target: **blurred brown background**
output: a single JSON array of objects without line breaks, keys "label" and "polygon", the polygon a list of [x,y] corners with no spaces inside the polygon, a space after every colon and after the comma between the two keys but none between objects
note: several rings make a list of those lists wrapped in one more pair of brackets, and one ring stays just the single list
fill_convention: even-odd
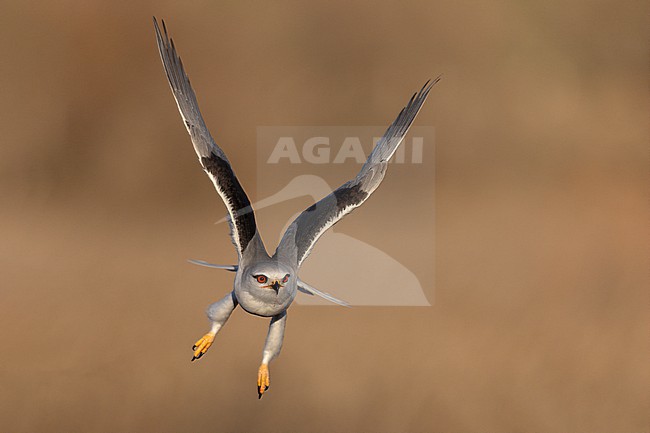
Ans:
[{"label": "blurred brown background", "polygon": [[[0,208],[0,431],[166,432],[255,431],[354,432],[648,432],[648,390],[648,50],[647,1],[595,1],[233,2],[109,2],[91,1],[1,1]],[[273,364],[270,394],[258,402],[253,384],[268,323],[237,310],[205,359],[190,365],[191,343],[207,329],[203,309],[229,289],[233,275],[187,265],[185,258],[196,257],[231,263],[235,256],[225,226],[212,224],[225,210],[197,163],[165,79],[154,43],[151,15],[166,19],[184,59],[209,126],[228,154],[252,199],[256,197],[255,138],[257,125],[373,125],[390,123],[407,96],[429,77],[445,73],[416,122],[436,126],[436,275],[425,282],[432,308],[381,308],[291,307],[283,355]],[[401,195],[398,176],[391,172],[370,202],[336,228],[352,234]],[[417,235],[417,227],[374,226],[365,229],[397,243]],[[261,221],[262,233],[272,249],[277,235],[268,229],[285,223]],[[309,202],[291,201],[292,213]]]}]

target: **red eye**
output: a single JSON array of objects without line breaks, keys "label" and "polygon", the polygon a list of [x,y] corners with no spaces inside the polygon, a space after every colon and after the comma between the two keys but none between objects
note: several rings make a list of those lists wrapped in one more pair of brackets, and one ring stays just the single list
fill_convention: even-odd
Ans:
[{"label": "red eye", "polygon": [[289,274],[285,275],[283,279],[282,278],[282,283],[287,283],[289,278]]},{"label": "red eye", "polygon": [[257,275],[253,277],[255,277],[258,283],[263,284],[267,282],[267,277],[264,275]]}]

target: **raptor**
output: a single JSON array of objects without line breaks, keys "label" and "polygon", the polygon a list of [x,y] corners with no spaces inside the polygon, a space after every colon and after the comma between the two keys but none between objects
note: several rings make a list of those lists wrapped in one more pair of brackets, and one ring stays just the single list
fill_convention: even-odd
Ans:
[{"label": "raptor", "polygon": [[224,152],[213,139],[200,112],[196,96],[173,42],[168,35],[164,20],[161,28],[153,17],[157,44],[167,78],[182,118],[202,167],[213,183],[227,209],[232,241],[238,256],[238,265],[215,265],[200,261],[193,261],[198,264],[235,272],[233,290],[221,299],[208,307],[207,315],[211,323],[210,330],[193,345],[193,361],[202,357],[212,345],[216,336],[237,306],[254,315],[271,319],[257,376],[257,391],[260,399],[270,386],[269,363],[280,354],[287,318],[287,310],[299,291],[318,296],[344,306],[348,304],[307,284],[299,278],[300,267],[322,234],[367,199],[378,187],[385,175],[389,162],[425,101],[432,87],[440,78],[427,82],[409,101],[375,146],[356,177],[347,182],[319,201],[306,209],[289,225],[273,255],[269,255],[258,232],[254,213],[248,198]]}]

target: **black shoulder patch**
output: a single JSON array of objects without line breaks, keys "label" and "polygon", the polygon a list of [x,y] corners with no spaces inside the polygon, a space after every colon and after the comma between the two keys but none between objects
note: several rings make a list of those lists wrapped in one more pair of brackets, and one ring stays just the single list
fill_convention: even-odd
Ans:
[{"label": "black shoulder patch", "polygon": [[[241,185],[227,162],[212,152],[209,157],[201,157],[201,163],[205,169],[217,179],[221,190],[223,191],[230,205],[235,216],[233,223],[236,229],[241,245],[241,252],[243,253],[256,231],[256,226],[254,214],[249,200]],[[239,213],[245,209],[246,211]]]},{"label": "black shoulder patch", "polygon": [[306,209],[296,220],[297,226],[295,242],[298,250],[298,261],[302,260],[320,231],[331,219],[335,218],[347,208],[353,206],[361,204],[367,197],[368,193],[362,190],[360,184],[347,185],[346,184],[336,190],[331,194]]}]

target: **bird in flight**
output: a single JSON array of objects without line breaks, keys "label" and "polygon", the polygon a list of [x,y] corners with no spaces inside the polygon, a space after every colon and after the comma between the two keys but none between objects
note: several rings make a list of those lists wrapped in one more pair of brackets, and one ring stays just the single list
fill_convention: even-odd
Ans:
[{"label": "bird in flight", "polygon": [[235,272],[233,290],[223,298],[207,307],[207,315],[211,323],[211,329],[193,345],[193,361],[202,357],[212,345],[215,337],[238,305],[248,313],[271,319],[257,376],[257,391],[260,399],[270,386],[269,363],[279,355],[282,346],[288,310],[298,291],[322,297],[336,304],[347,306],[347,303],[318,290],[300,279],[298,275],[301,266],[322,234],[354,209],[364,203],[380,184],[386,172],[389,162],[425,101],[432,87],[440,78],[427,82],[409,101],[375,146],[357,176],[302,212],[287,228],[273,256],[268,254],[257,229],[255,217],[250,201],[236,176],[224,152],[214,141],[200,112],[196,96],[173,42],[168,35],[164,21],[162,21],[162,32],[154,16],[154,25],[158,49],[170,87],[202,168],[211,180],[227,209],[231,238],[238,255],[238,265],[215,265],[200,261],[192,261],[197,264]]}]

